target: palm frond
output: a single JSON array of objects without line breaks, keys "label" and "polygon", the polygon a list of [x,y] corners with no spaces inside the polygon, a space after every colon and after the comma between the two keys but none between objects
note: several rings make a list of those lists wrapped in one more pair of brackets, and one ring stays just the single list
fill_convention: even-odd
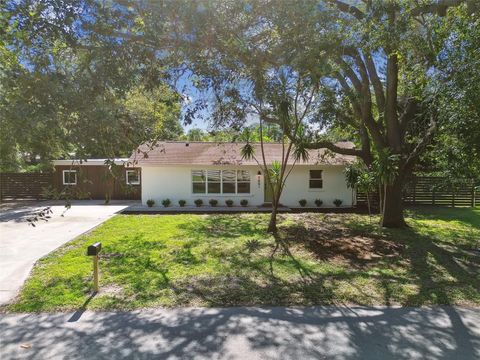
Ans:
[{"label": "palm frond", "polygon": [[241,153],[242,159],[250,160],[250,159],[254,158],[255,154],[255,149],[250,143],[246,143],[241,149],[240,151]]},{"label": "palm frond", "polygon": [[294,159],[297,161],[307,162],[309,159],[310,154],[307,148],[303,142],[294,145],[293,152]]}]

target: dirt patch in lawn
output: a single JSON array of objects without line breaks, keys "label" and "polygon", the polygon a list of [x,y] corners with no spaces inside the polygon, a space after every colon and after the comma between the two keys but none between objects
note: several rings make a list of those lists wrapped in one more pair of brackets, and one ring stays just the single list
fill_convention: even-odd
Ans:
[{"label": "dirt patch in lawn", "polygon": [[109,284],[100,288],[99,295],[102,296],[113,296],[121,298],[125,297],[124,296],[124,290],[121,286],[114,284]]},{"label": "dirt patch in lawn", "polygon": [[397,239],[393,240],[387,235],[374,231],[376,226],[359,228],[345,225],[345,217],[334,214],[321,215],[317,214],[302,214],[297,216],[291,215],[296,225],[282,228],[281,235],[288,244],[293,247],[300,245],[310,252],[318,259],[332,261],[336,263],[353,267],[363,267],[384,259],[400,256],[404,250],[404,244]]}]

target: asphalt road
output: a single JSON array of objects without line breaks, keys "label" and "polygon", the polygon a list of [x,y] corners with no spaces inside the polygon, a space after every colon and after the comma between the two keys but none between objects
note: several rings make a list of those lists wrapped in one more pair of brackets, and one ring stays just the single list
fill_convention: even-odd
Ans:
[{"label": "asphalt road", "polygon": [[414,308],[319,307],[297,308],[239,308],[206,308],[162,309],[133,312],[86,312],[20,315],[16,314],[0,315],[0,356],[1,360],[16,359],[254,359],[366,359],[372,360],[411,359],[480,359],[480,308],[474,309],[451,307]]},{"label": "asphalt road", "polygon": [[[118,212],[127,207],[128,202],[114,202],[110,205],[103,205],[103,201],[74,201],[71,208],[66,210],[63,202],[30,202],[18,203],[11,206],[7,203],[0,208],[0,304],[5,304],[14,297],[28,276],[35,262],[60,246],[100,224]],[[31,217],[34,212],[47,206],[51,206],[52,211],[51,218],[46,221],[37,221],[35,227],[28,224],[27,219]]]}]

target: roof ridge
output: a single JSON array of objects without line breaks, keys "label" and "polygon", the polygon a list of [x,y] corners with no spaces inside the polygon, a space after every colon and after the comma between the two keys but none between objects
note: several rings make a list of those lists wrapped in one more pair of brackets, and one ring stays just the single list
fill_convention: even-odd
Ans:
[{"label": "roof ridge", "polygon": [[[162,141],[158,141],[161,143],[199,143],[210,144],[208,143],[215,144],[234,144],[247,143],[247,141],[190,141],[186,140],[182,141],[176,140],[166,140]],[[281,144],[281,142],[264,142],[264,144]],[[260,142],[249,142],[251,143],[260,144]]]},{"label": "roof ridge", "polygon": [[[261,144],[261,142],[259,141],[252,142],[242,141],[203,141],[173,140],[162,140],[157,142],[158,143],[184,143],[213,144],[243,144],[241,143]],[[353,141],[347,140],[342,140],[338,141],[335,141],[334,144],[343,143],[350,143],[354,144]],[[265,145],[272,144],[277,144],[281,146],[282,142],[265,142],[264,140],[263,144]]]}]

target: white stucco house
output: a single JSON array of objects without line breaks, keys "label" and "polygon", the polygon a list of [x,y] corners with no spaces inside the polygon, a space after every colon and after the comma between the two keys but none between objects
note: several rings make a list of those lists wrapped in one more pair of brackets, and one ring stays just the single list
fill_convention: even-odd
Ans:
[{"label": "white stucco house", "polygon": [[[263,171],[254,159],[248,160],[242,158],[240,150],[245,143],[191,142],[176,142],[165,141],[153,145],[145,144],[136,149],[129,162],[141,170],[141,198],[143,205],[151,198],[159,206],[164,199],[170,199],[173,205],[178,205],[178,200],[185,200],[191,207],[196,199],[202,199],[206,206],[211,198],[218,200],[219,206],[223,206],[226,199],[231,199],[237,207],[242,199],[247,199],[250,206],[260,206],[271,202],[271,192],[267,188]],[[308,162],[296,162],[288,178],[280,201],[284,206],[295,207],[299,206],[299,200],[306,199],[308,206],[314,206],[315,199],[321,199],[326,207],[332,207],[335,199],[342,199],[342,206],[352,206],[353,198],[352,190],[347,187],[344,172],[345,166],[355,160],[353,156],[349,156],[334,154],[325,149],[311,150]],[[266,163],[270,164],[275,160],[281,160],[282,145],[277,143],[266,143],[265,148]],[[261,164],[261,152],[259,144],[254,144],[256,155]],[[340,142],[337,146],[354,147],[351,142]],[[293,157],[288,163],[293,164]]]}]

